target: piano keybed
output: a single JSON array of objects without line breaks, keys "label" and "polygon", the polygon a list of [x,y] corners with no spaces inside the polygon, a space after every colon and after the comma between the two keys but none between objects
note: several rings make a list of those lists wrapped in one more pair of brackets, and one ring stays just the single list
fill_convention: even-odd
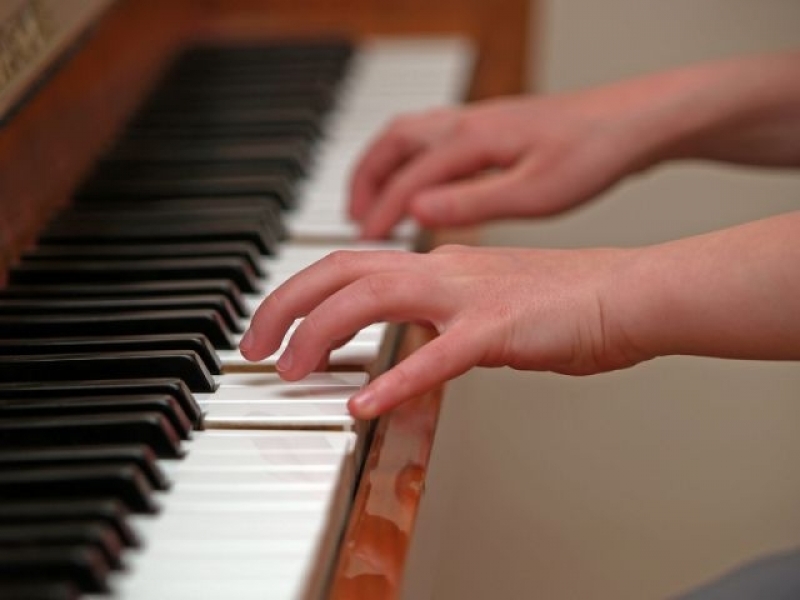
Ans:
[{"label": "piano keybed", "polygon": [[[243,360],[236,347],[241,333],[259,301],[282,280],[335,249],[376,247],[355,242],[355,228],[345,218],[346,181],[351,163],[367,141],[394,113],[457,101],[465,89],[471,57],[467,45],[451,40],[374,41],[356,49],[337,40],[193,49],[179,59],[73,199],[10,272],[8,286],[0,291],[0,586],[1,598],[68,598],[97,594],[122,598],[297,598],[323,595],[354,487],[369,425],[352,420],[345,401],[364,385],[386,342],[387,325],[369,326],[331,355],[332,370],[289,385],[273,372],[276,355],[255,366]],[[395,240],[376,246],[411,249],[416,231],[407,225]]]}]

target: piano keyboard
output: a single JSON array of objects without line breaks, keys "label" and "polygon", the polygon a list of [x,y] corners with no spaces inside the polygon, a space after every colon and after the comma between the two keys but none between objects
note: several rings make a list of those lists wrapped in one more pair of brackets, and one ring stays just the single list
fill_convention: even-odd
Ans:
[{"label": "piano keyboard", "polygon": [[332,370],[292,383],[282,382],[274,371],[274,356],[256,365],[244,361],[236,347],[251,314],[270,290],[300,269],[339,248],[411,248],[416,231],[408,224],[393,241],[375,245],[355,242],[355,227],[345,219],[346,183],[350,166],[365,144],[395,113],[454,102],[463,96],[471,59],[469,47],[459,40],[375,40],[356,49],[342,42],[284,43],[259,46],[193,49],[179,59],[73,199],[11,272],[0,299],[0,598],[202,598],[314,598],[323,596],[363,453],[367,424],[352,420],[345,401],[364,385],[386,342],[387,325],[369,326],[331,355]]}]

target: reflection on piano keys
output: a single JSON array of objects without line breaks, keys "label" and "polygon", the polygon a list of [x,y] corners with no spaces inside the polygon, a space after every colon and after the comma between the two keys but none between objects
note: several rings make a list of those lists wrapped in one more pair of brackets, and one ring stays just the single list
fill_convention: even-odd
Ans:
[{"label": "reflection on piano keys", "polygon": [[[0,519],[0,597],[62,597],[108,590],[119,598],[313,598],[324,594],[369,434],[368,424],[355,422],[346,412],[346,400],[361,387],[389,344],[384,323],[366,329],[331,357],[335,371],[285,385],[272,370],[273,358],[256,367],[245,365],[234,346],[250,315],[268,291],[291,274],[337,248],[376,247],[353,242],[354,228],[343,216],[348,168],[366,141],[395,113],[455,101],[464,91],[472,51],[461,40],[451,39],[421,42],[376,41],[354,50],[344,42],[289,43],[196,49],[186,54],[172,69],[76,195],[75,202],[59,214],[9,274],[9,285],[0,292],[0,333],[8,349],[0,357],[0,486],[9,493],[0,500],[0,513],[22,515],[26,501],[34,503],[23,524]],[[410,250],[416,232],[408,226],[398,240],[378,247]],[[110,505],[137,515],[114,526],[104,515]],[[127,551],[120,529],[130,524],[143,547]],[[90,501],[104,508],[81,509]],[[285,222],[278,213],[293,208]],[[207,429],[189,434],[193,424]]]}]

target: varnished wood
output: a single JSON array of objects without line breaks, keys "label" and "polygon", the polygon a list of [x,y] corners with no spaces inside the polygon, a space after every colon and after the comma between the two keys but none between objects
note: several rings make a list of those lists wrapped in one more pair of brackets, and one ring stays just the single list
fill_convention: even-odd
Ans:
[{"label": "varnished wood", "polygon": [[[34,237],[54,210],[68,202],[70,195],[175,54],[193,40],[237,40],[270,38],[312,34],[339,35],[359,39],[374,35],[461,34],[473,39],[479,50],[479,59],[470,97],[476,99],[521,92],[525,80],[529,0],[243,0],[120,0],[56,74],[0,132],[0,275]],[[403,573],[418,511],[438,419],[442,390],[435,390],[408,403],[378,421],[331,585],[331,597],[337,600],[368,598],[392,599],[400,596]],[[402,343],[403,354],[420,345],[428,333],[413,327]]]},{"label": "varnished wood", "polygon": [[[330,600],[383,599],[397,598],[402,590],[404,570],[425,485],[425,480],[442,400],[442,388],[437,388],[398,407],[378,421],[362,475],[330,590]],[[406,329],[397,358],[402,359],[431,338],[432,332],[417,326]]]}]

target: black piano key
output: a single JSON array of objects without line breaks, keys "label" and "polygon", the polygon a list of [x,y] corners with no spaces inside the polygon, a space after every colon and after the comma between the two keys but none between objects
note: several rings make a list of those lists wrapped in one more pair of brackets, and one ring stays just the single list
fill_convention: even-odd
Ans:
[{"label": "black piano key", "polygon": [[213,174],[206,177],[200,176],[189,178],[178,176],[154,180],[135,177],[123,180],[106,179],[90,180],[79,192],[80,197],[89,196],[135,198],[150,198],[180,196],[269,195],[277,199],[286,210],[295,206],[295,200],[289,179],[268,174],[241,176],[215,176]]},{"label": "black piano key", "polygon": [[[161,258],[165,259],[219,257],[241,257],[262,277],[258,256],[276,254],[278,242],[285,236],[286,225],[282,221],[279,206],[254,206],[228,209],[224,206],[203,206],[197,201],[176,207],[162,206],[161,199],[111,200],[101,202],[83,202],[71,211],[63,213],[49,226],[54,236],[69,237],[70,242],[56,242],[44,235],[38,247],[25,254],[36,257],[39,250],[51,247],[81,246],[88,258],[108,260],[120,259],[135,260],[138,253],[142,259]],[[98,236],[107,230],[124,228],[127,234],[117,241],[109,241],[107,236]],[[153,234],[156,238],[144,243],[138,236]],[[134,249],[150,247],[163,249],[161,254],[151,251]],[[96,250],[107,248],[108,254],[97,254]],[[196,254],[187,254],[192,247],[197,249]],[[90,238],[87,243],[81,243],[84,237]],[[157,223],[157,230],[150,227]],[[63,254],[63,260],[71,255]]]},{"label": "black piano key", "polygon": [[0,585],[19,584],[23,586],[31,585],[38,586],[51,583],[60,584],[66,581],[74,585],[84,592],[108,592],[107,580],[111,567],[100,552],[88,546],[73,545],[64,547],[0,549]]},{"label": "black piano key", "polygon": [[[275,254],[277,240],[272,232],[261,223],[244,221],[237,219],[221,219],[198,222],[167,221],[163,222],[116,222],[104,223],[102,229],[91,222],[81,224],[65,222],[62,226],[57,220],[42,232],[40,239],[44,244],[91,244],[172,243],[223,242],[249,242],[255,244],[262,254]],[[99,197],[125,197],[127,193],[106,189]],[[127,196],[137,199],[140,195],[135,192]],[[210,274],[203,274],[202,278],[215,278]]]},{"label": "black piano key", "polygon": [[[285,122],[275,121],[269,122],[242,124],[189,124],[164,123],[158,125],[138,126],[134,123],[130,124],[126,130],[126,139],[143,140],[162,140],[167,139],[191,141],[225,140],[236,139],[262,140],[286,137],[297,137],[310,141],[318,139],[321,132],[317,123],[309,122]],[[87,195],[81,192],[80,196]]]},{"label": "black piano key", "polygon": [[180,139],[176,140],[165,139],[157,140],[129,139],[123,138],[112,150],[106,159],[114,161],[143,161],[147,160],[168,162],[247,161],[268,161],[276,163],[284,170],[295,176],[300,176],[306,173],[310,160],[310,146],[304,138],[287,136],[280,140],[255,140],[248,138],[238,140],[234,138],[217,140],[213,143],[190,143]]},{"label": "black piano key", "polygon": [[[9,273],[9,281],[13,284],[30,284],[101,283],[105,282],[114,283],[168,280],[228,279],[234,282],[244,292],[255,292],[259,290],[259,279],[246,262],[235,257],[212,257],[208,258],[156,259],[146,259],[134,261],[76,261],[60,260],[23,262],[14,266]],[[106,236],[109,232],[100,234]]]},{"label": "black piano key", "polygon": [[207,296],[192,296],[120,299],[120,298],[82,299],[0,299],[0,315],[35,315],[50,316],[116,314],[157,310],[213,310],[219,315],[230,331],[241,332],[242,328],[238,315],[224,296]]},{"label": "black piano key", "polygon": [[38,316],[0,316],[0,338],[31,337],[39,338],[81,336],[117,336],[161,334],[196,333],[204,335],[217,349],[234,349],[235,345],[229,330],[218,314],[212,310],[186,310],[184,311],[148,311],[137,313],[125,313],[91,316],[73,315],[52,317]]},{"label": "black piano key", "polygon": [[201,426],[202,412],[192,393],[182,380],[173,378],[144,378],[129,381],[115,380],[91,380],[50,382],[44,381],[28,382],[0,383],[0,399],[22,399],[59,398],[65,396],[149,395],[168,395],[176,400],[196,427]]},{"label": "black piano key", "polygon": [[121,567],[121,555],[123,547],[122,541],[117,535],[114,529],[99,521],[82,520],[53,523],[45,525],[34,523],[0,525],[0,550],[31,549],[35,548],[60,547],[68,545],[77,545],[90,547],[101,553],[108,564],[117,569]]},{"label": "black piano key", "polygon": [[210,280],[162,281],[136,282],[132,283],[60,284],[12,284],[0,289],[0,298],[23,298],[27,299],[40,298],[126,298],[220,294],[225,296],[236,310],[238,315],[244,317],[249,316],[248,310],[241,292],[232,281],[219,279]]},{"label": "black piano key", "polygon": [[[0,418],[73,415],[94,415],[137,412],[158,412],[165,416],[182,439],[188,439],[192,428],[191,421],[176,400],[171,395],[116,395],[114,396],[66,396],[59,398],[46,398],[0,399]],[[4,461],[0,457],[0,465]]]},{"label": "black piano key", "polygon": [[164,85],[157,89],[143,106],[141,112],[164,106],[179,106],[192,101],[205,102],[249,100],[259,102],[265,97],[273,98],[290,97],[310,97],[328,101],[329,106],[334,102],[337,89],[335,82],[321,80],[271,81],[266,78],[260,77],[230,81],[185,81],[179,84]]},{"label": "black piano key", "polygon": [[[164,490],[169,489],[169,481],[156,461],[157,457],[146,445],[97,445],[95,446],[77,446],[61,447],[53,446],[0,451],[0,470],[87,465],[120,464],[135,464],[147,478],[153,489]],[[4,509],[0,504],[0,513]]]},{"label": "black piano key", "polygon": [[139,547],[141,543],[137,535],[128,522],[129,512],[121,502],[112,498],[99,498],[95,499],[49,499],[36,502],[14,502],[4,499],[0,499],[0,524],[5,525],[27,523],[36,523],[41,524],[80,520],[90,520],[103,522],[114,530],[125,545],[129,547]]},{"label": "black piano key", "polygon": [[207,338],[200,334],[187,334],[168,335],[134,335],[123,337],[77,337],[0,339],[0,356],[53,354],[164,350],[195,351],[211,374],[221,374],[221,363],[213,347]]},{"label": "black piano key", "polygon": [[320,122],[330,107],[331,101],[329,96],[316,94],[306,95],[277,94],[264,97],[226,93],[231,87],[222,83],[207,86],[205,95],[193,97],[197,101],[193,103],[168,102],[164,101],[150,104],[145,111],[141,112],[136,122],[140,125],[154,123],[230,123],[236,125],[241,123],[271,121],[284,115],[288,121],[306,119],[315,122]]},{"label": "black piano key", "polygon": [[[180,438],[164,415],[152,412],[122,414],[66,416],[53,418],[43,417],[32,417],[12,419],[0,418],[0,449],[4,450],[65,445],[87,445],[144,444],[151,448],[160,458],[177,458],[183,455]],[[140,476],[145,477],[138,469]]]},{"label": "black piano key", "polygon": [[0,496],[6,500],[37,502],[59,498],[67,499],[104,498],[112,497],[124,504],[129,511],[140,513],[155,513],[158,507],[152,498],[152,489],[145,476],[134,464],[108,464],[104,465],[74,466],[0,471]]},{"label": "black piano key", "polygon": [[[155,161],[151,160],[131,161],[118,161],[109,158],[97,164],[92,174],[92,186],[96,183],[107,186],[119,185],[130,186],[141,186],[147,189],[156,189],[160,186],[195,185],[208,181],[231,182],[244,181],[267,177],[288,182],[294,182],[299,175],[291,165],[280,162],[263,160],[215,162],[207,161]],[[155,196],[163,196],[163,193],[156,193]]]},{"label": "black piano key", "polygon": [[59,354],[0,356],[0,381],[5,383],[29,381],[73,381],[97,378],[126,380],[140,378],[157,378],[174,377],[182,380],[193,391],[209,392],[215,390],[216,385],[212,375],[208,371],[197,354],[192,351],[157,351],[132,351],[111,353]]},{"label": "black piano key", "polygon": [[133,120],[134,126],[184,125],[207,126],[244,126],[274,123],[295,124],[301,128],[306,127],[316,127],[320,118],[318,111],[305,107],[293,107],[281,108],[259,107],[248,109],[234,109],[226,107],[221,107],[217,110],[208,112],[187,110],[182,112],[176,112],[172,111],[161,113],[154,111],[146,111]]},{"label": "black piano key", "polygon": [[78,600],[80,594],[78,589],[70,581],[54,581],[50,582],[32,581],[27,583],[4,583],[0,582],[0,597],[4,600]]},{"label": "black piano key", "polygon": [[264,276],[260,260],[260,252],[254,244],[243,242],[209,242],[211,243],[181,244],[166,244],[74,245],[42,245],[23,254],[23,261],[48,260],[56,259],[61,260],[137,260],[154,258],[219,257],[233,256],[245,260],[259,277]]},{"label": "black piano key", "polygon": [[206,43],[186,48],[176,61],[174,69],[186,64],[193,64],[211,61],[227,60],[246,64],[251,61],[278,61],[296,63],[303,61],[326,60],[334,64],[345,64],[354,51],[353,43],[347,38],[336,36],[326,36],[321,38],[307,39],[284,39],[254,43]]},{"label": "black piano key", "polygon": [[[68,212],[61,213],[59,219],[72,214],[90,215],[111,214],[143,215],[152,219],[152,214],[165,215],[174,221],[181,222],[188,220],[209,220],[218,221],[222,218],[235,218],[243,215],[253,218],[253,211],[257,213],[256,219],[266,227],[274,239],[283,240],[287,237],[286,226],[283,220],[281,204],[273,198],[268,196],[201,196],[195,197],[165,198],[167,197],[139,198],[91,197],[79,199]],[[213,242],[203,242],[210,246]],[[260,253],[257,245],[253,244]]]}]

